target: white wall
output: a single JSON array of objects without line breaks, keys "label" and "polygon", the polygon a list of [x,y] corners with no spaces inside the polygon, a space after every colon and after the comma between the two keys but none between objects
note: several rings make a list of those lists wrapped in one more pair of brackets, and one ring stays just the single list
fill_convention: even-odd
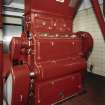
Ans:
[{"label": "white wall", "polygon": [[7,52],[9,51],[9,45],[12,38],[12,37],[16,36],[17,37],[21,35],[22,31],[22,17],[11,16],[9,15],[8,17],[8,15],[4,17],[4,21],[5,25],[3,27],[3,39],[4,47],[4,51]]},{"label": "white wall", "polygon": [[20,17],[6,16],[4,18],[4,23],[9,24],[13,24],[22,25],[22,18]]},{"label": "white wall", "polygon": [[12,38],[13,37],[17,37],[21,35],[22,31],[22,27],[21,26],[9,25],[4,25],[4,30],[3,37],[4,49],[7,53],[9,50],[9,45]]},{"label": "white wall", "polygon": [[94,13],[92,8],[88,8],[90,9],[87,9],[79,11],[74,21],[74,31],[85,31],[90,32],[90,33],[92,36],[94,40],[94,46],[93,51],[89,59],[88,63],[88,67],[92,64],[94,66],[93,69],[93,73],[99,74],[100,75],[105,76],[105,44],[103,39],[102,34],[100,30],[100,28],[97,21]]},{"label": "white wall", "polygon": [[2,41],[2,35],[3,37],[2,29],[0,29],[0,41]]},{"label": "white wall", "polygon": [[3,26],[3,39],[4,47],[4,51],[8,52],[9,50],[9,45],[12,38],[13,37],[15,36],[16,37],[20,36],[22,32],[22,18],[18,17],[20,18],[16,17],[5,16],[4,19],[5,20],[4,23],[7,24]]}]

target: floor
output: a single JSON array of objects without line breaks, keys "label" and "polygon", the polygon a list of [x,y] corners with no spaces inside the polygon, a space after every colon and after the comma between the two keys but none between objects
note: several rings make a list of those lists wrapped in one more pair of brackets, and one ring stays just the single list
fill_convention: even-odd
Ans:
[{"label": "floor", "polygon": [[102,80],[101,78],[94,76],[90,74],[89,73],[87,80],[86,88],[86,92],[76,97],[74,97],[71,99],[70,99],[67,101],[59,105],[105,105],[105,80]]}]

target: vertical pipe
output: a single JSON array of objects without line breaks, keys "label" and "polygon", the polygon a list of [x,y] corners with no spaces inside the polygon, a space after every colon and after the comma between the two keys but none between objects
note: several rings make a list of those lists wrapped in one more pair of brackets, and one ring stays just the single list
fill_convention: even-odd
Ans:
[{"label": "vertical pipe", "polygon": [[100,5],[98,1],[99,0],[91,0],[92,6],[93,4],[93,9],[95,13],[97,19],[101,29],[104,39],[105,41],[105,23],[103,15],[101,10]]},{"label": "vertical pipe", "polygon": [[2,76],[3,68],[3,44],[4,43],[0,42],[0,105],[3,105],[3,80]]}]

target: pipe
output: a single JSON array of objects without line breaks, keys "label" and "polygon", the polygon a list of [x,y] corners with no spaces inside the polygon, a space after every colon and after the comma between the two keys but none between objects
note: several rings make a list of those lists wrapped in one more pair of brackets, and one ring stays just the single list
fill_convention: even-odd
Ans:
[{"label": "pipe", "polygon": [[92,6],[93,4],[93,9],[95,13],[97,19],[100,26],[100,28],[102,32],[104,40],[105,40],[105,23],[103,15],[101,10],[100,5],[98,1],[99,0],[91,0]]}]

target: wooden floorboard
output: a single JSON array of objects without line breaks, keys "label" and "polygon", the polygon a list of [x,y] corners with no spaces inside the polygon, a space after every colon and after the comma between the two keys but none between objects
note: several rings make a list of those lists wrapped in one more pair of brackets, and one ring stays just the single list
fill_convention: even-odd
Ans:
[{"label": "wooden floorboard", "polygon": [[85,93],[73,98],[68,100],[65,102],[59,105],[105,105],[105,81],[99,78],[94,76],[95,75],[88,75],[87,78],[86,84],[86,88],[87,92],[85,92]]}]

